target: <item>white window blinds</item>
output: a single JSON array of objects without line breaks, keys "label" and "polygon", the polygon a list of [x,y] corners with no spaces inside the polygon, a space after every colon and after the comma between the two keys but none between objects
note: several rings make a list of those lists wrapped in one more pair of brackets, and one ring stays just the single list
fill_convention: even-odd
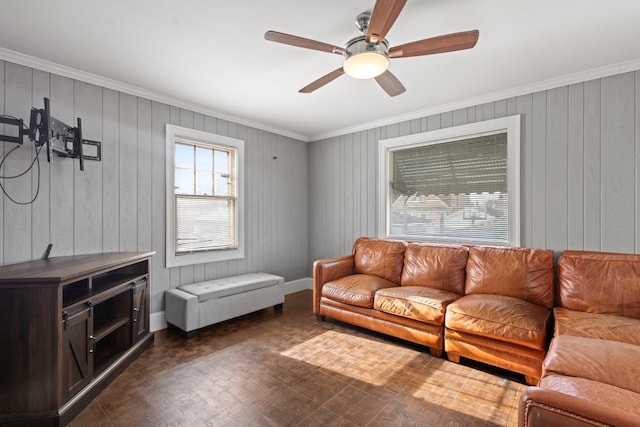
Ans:
[{"label": "white window blinds", "polygon": [[237,226],[235,172],[235,150],[225,147],[207,146],[180,139],[175,143],[175,250],[176,254],[237,248]]},{"label": "white window blinds", "polygon": [[176,253],[230,248],[235,247],[236,237],[235,228],[235,200],[231,198],[224,198],[182,195],[176,195],[176,215],[177,219],[176,230]]},{"label": "white window blinds", "polygon": [[438,195],[507,192],[507,133],[500,133],[479,137],[414,147],[391,152],[392,172],[392,187],[396,193],[407,195]]},{"label": "white window blinds", "polygon": [[439,240],[466,241],[492,243],[508,243],[509,235],[507,153],[507,132],[503,132],[463,139],[432,143],[389,151],[389,202],[390,234],[411,237],[416,236]]}]

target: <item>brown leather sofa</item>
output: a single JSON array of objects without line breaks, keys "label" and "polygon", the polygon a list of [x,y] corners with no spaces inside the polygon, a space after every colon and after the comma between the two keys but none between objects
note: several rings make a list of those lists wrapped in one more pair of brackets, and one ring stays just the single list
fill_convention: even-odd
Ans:
[{"label": "brown leather sofa", "polygon": [[519,425],[523,427],[552,426],[640,426],[640,255],[613,254],[573,251],[565,251],[558,261],[558,277],[553,340],[543,364],[542,378],[537,387],[528,387],[522,396],[520,404]]},{"label": "brown leather sofa", "polygon": [[427,346],[433,356],[440,356],[444,347],[444,325],[445,311],[448,304],[461,297],[464,292],[464,280],[468,249],[462,246],[429,245],[390,240],[360,238],[355,242],[351,256],[319,260],[314,263],[314,300],[313,311],[320,318],[328,317]]},{"label": "brown leather sofa", "polygon": [[448,305],[445,324],[445,350],[450,361],[458,362],[461,356],[523,374],[528,384],[536,384],[539,380],[551,330],[551,311],[554,301],[554,291],[553,252],[545,249],[494,247],[470,247],[464,296]]},{"label": "brown leather sofa", "polygon": [[462,356],[522,373],[533,383],[537,382],[548,343],[547,334],[553,301],[553,254],[549,250],[442,245],[377,239],[360,238],[355,242],[351,256],[319,260],[314,263],[314,313],[323,320],[325,316],[427,346],[434,356],[440,356],[445,348],[453,362]]}]

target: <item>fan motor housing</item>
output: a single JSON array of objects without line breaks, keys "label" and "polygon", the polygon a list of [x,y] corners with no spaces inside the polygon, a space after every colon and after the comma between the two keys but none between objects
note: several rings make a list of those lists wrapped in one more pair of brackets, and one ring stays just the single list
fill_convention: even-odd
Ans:
[{"label": "fan motor housing", "polygon": [[346,56],[354,55],[366,52],[374,52],[379,53],[385,56],[388,56],[388,47],[389,49],[388,41],[385,39],[381,42],[379,44],[367,43],[365,36],[359,36],[352,39],[347,43],[346,48],[347,53]]}]

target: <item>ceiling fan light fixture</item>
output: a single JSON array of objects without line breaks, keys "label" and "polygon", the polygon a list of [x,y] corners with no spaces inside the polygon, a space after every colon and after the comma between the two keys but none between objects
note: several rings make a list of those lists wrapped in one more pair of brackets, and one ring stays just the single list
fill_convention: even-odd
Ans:
[{"label": "ceiling fan light fixture", "polygon": [[376,51],[366,51],[347,56],[343,66],[345,73],[350,76],[357,79],[367,79],[374,78],[384,73],[388,69],[389,63],[389,59],[386,54]]},{"label": "ceiling fan light fixture", "polygon": [[397,58],[421,56],[473,48],[479,38],[479,30],[474,30],[443,35],[394,46],[390,50],[386,36],[405,5],[406,0],[376,0],[373,11],[365,11],[356,17],[356,27],[364,34],[349,40],[344,48],[318,41],[288,34],[271,31],[265,32],[265,39],[294,46],[340,55],[344,57],[343,66],[317,79],[298,91],[302,93],[310,93],[345,74],[358,79],[374,79],[391,98],[404,93],[406,89],[394,74],[388,70],[390,58]]}]

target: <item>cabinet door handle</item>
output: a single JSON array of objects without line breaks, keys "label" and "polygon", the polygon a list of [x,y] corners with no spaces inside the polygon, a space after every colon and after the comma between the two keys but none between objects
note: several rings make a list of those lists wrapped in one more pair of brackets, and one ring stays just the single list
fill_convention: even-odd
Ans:
[{"label": "cabinet door handle", "polygon": [[133,322],[136,323],[138,322],[138,314],[139,310],[138,307],[134,307],[133,310],[134,311]]},{"label": "cabinet door handle", "polygon": [[92,334],[90,337],[89,335],[89,353],[93,353],[95,352],[95,348],[96,342],[95,338]]}]

